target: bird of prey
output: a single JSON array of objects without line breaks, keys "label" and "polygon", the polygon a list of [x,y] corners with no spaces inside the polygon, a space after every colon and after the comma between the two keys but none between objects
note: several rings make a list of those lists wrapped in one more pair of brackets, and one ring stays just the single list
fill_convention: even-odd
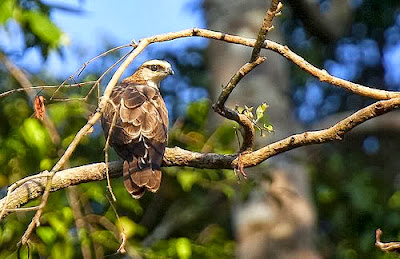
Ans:
[{"label": "bird of prey", "polygon": [[144,192],[147,190],[155,192],[159,189],[162,175],[160,169],[167,141],[168,119],[168,113],[166,107],[159,90],[160,82],[168,76],[174,74],[170,64],[162,60],[149,60],[142,64],[133,75],[122,80],[120,84],[115,86],[110,97],[110,101],[106,106],[102,118],[102,125],[104,133],[107,139],[115,112],[116,114],[115,125],[111,131],[110,140],[110,144],[121,158],[124,160],[123,168],[124,186],[134,199],[138,199],[143,196]]}]

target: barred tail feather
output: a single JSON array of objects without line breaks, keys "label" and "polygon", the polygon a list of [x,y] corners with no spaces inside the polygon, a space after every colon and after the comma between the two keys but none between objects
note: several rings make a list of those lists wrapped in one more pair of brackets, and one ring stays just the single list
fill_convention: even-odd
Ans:
[{"label": "barred tail feather", "polygon": [[130,176],[131,172],[130,174],[129,162],[128,161],[124,161],[123,169],[123,173],[124,183],[125,187],[129,193],[130,193],[133,198],[138,199],[142,197],[144,195],[145,189],[144,187],[140,187],[133,182]]},{"label": "barred tail feather", "polygon": [[133,198],[137,199],[141,198],[144,194],[145,190],[152,191],[150,192],[155,192],[159,189],[161,181],[162,174],[160,169],[156,169],[145,165],[141,170],[138,166],[138,162],[135,158],[132,162],[124,161],[123,169],[124,183],[126,190],[131,194]]}]

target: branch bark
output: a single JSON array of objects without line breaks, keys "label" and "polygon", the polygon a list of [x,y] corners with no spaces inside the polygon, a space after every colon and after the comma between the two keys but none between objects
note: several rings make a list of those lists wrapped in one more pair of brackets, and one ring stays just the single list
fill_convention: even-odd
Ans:
[{"label": "branch bark", "polygon": [[[265,40],[261,47],[277,52],[307,72],[316,77],[321,81],[346,89],[356,94],[378,99],[388,100],[377,102],[359,111],[328,129],[297,134],[272,144],[266,146],[254,152],[249,151],[238,156],[237,154],[223,155],[210,153],[204,154],[192,152],[178,148],[167,149],[164,159],[164,164],[168,166],[189,166],[203,168],[237,168],[239,163],[241,168],[253,166],[259,164],[270,157],[289,150],[302,146],[342,139],[344,134],[356,126],[367,120],[380,115],[396,108],[400,105],[400,93],[374,89],[331,76],[327,71],[318,69],[293,52],[287,47],[271,41]],[[203,29],[194,28],[177,32],[158,35],[142,39],[139,44],[135,45],[135,49],[130,53],[114,74],[107,85],[96,112],[81,129],[77,134],[62,156],[50,172],[44,172],[44,177],[27,177],[31,180],[23,179],[9,188],[10,195],[0,201],[0,212],[7,202],[7,208],[3,211],[7,213],[15,210],[30,200],[43,195],[42,202],[26,232],[31,233],[35,226],[34,222],[38,222],[50,192],[87,181],[100,180],[104,178],[103,170],[104,164],[97,164],[88,168],[66,170],[59,172],[70,157],[81,140],[92,126],[100,119],[105,106],[113,89],[125,70],[136,57],[149,45],[153,43],[173,40],[178,38],[198,36],[253,47],[257,44],[256,40]],[[116,174],[120,165],[114,163],[111,172]],[[53,183],[51,179],[57,175],[57,181]],[[24,238],[21,243],[27,243]],[[229,115],[223,114],[229,119]],[[60,182],[63,178],[64,182]]]},{"label": "branch bark", "polygon": [[267,59],[264,57],[258,57],[254,62],[247,63],[240,68],[230,80],[227,85],[223,89],[219,97],[215,104],[213,106],[214,111],[224,117],[237,122],[243,127],[244,131],[243,142],[239,152],[251,151],[254,145],[255,139],[255,132],[253,124],[250,119],[245,116],[247,115],[237,113],[237,112],[225,106],[226,101],[233,90],[244,76],[245,76],[252,70]]},{"label": "branch bark", "polygon": [[381,242],[382,229],[377,229],[376,232],[376,239],[375,246],[381,250],[388,253],[389,252],[400,253],[400,242]]},{"label": "branch bark", "polygon": [[[290,136],[280,141],[271,144],[252,152],[246,153],[241,155],[240,162],[243,167],[251,167],[259,164],[271,157],[295,148],[308,145],[342,140],[345,134],[355,127],[370,119],[384,114],[400,107],[400,98],[394,98],[389,100],[379,101],[360,110],[327,129],[307,132]],[[199,168],[220,169],[231,169],[236,168],[238,161],[238,154],[226,155],[211,153],[201,153],[193,152],[177,147],[173,148],[167,148],[164,157],[163,166],[187,166]],[[93,181],[104,180],[106,176],[105,171],[105,163],[96,163],[59,171],[54,174],[50,190],[55,191],[75,185]],[[37,175],[32,179],[27,181],[10,193],[8,200],[7,208],[3,217],[17,209],[31,200],[41,196],[44,191],[49,173],[46,171]],[[122,162],[116,161],[109,163],[109,169],[110,177],[121,177]],[[6,198],[0,199],[0,211],[4,208],[6,202]]]}]

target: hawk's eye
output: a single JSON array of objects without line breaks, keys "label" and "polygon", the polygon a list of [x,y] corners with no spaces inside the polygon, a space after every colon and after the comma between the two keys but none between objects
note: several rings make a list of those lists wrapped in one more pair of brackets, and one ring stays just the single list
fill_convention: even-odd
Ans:
[{"label": "hawk's eye", "polygon": [[150,68],[152,71],[157,71],[158,68],[157,65],[151,65]]}]

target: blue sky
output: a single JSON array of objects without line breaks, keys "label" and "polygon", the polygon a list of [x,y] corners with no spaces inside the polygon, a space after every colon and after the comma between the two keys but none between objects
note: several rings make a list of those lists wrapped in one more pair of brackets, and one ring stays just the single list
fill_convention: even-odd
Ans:
[{"label": "blue sky", "polygon": [[[121,45],[129,43],[133,39],[137,41],[144,37],[194,27],[204,27],[203,15],[199,12],[194,12],[192,7],[199,4],[199,0],[175,0],[171,1],[159,0],[148,1],[140,0],[121,0],[117,1],[103,0],[90,1],[68,0],[60,0],[56,1],[52,0],[51,3],[59,3],[71,6],[75,6],[85,11],[82,15],[74,15],[61,11],[53,12],[52,17],[55,22],[69,37],[69,47],[65,49],[67,56],[67,60],[60,60],[58,56],[53,55],[49,60],[49,64],[53,69],[53,74],[66,76],[71,73],[85,61],[98,54],[101,50],[102,44],[106,40],[110,43],[117,45]],[[178,50],[192,44],[202,44],[205,40],[197,39],[184,39],[157,45],[158,48],[168,48]],[[77,45],[87,50],[85,57],[74,55],[74,50]],[[65,66],[65,62],[67,62],[67,68],[71,70],[66,73],[63,70]],[[145,54],[139,60],[146,59]],[[62,62],[61,66],[55,64]],[[60,69],[54,70],[55,67]]]},{"label": "blue sky", "polygon": [[[30,50],[24,55],[22,60],[14,60],[29,71],[34,72],[42,71],[56,77],[65,77],[70,75],[86,61],[100,53],[104,48],[104,41],[115,46],[129,43],[133,39],[138,40],[147,36],[195,27],[205,27],[203,17],[200,11],[194,11],[193,7],[201,4],[201,0],[174,0],[170,1],[160,0],[147,1],[143,0],[121,0],[117,1],[105,0],[44,0],[45,3],[67,6],[82,10],[83,14],[74,14],[60,10],[54,11],[51,15],[53,20],[62,30],[65,34],[65,42],[69,42],[64,49],[65,56],[63,60],[57,53],[52,53],[46,63],[41,60],[36,50]],[[193,44],[205,44],[206,40],[197,38],[177,40],[156,45],[159,49],[167,48],[177,50]],[[16,36],[12,39],[0,40],[0,44],[6,44],[11,48],[21,48],[22,40]],[[149,58],[145,52],[139,60]],[[0,31],[0,38],[5,34]]]}]

